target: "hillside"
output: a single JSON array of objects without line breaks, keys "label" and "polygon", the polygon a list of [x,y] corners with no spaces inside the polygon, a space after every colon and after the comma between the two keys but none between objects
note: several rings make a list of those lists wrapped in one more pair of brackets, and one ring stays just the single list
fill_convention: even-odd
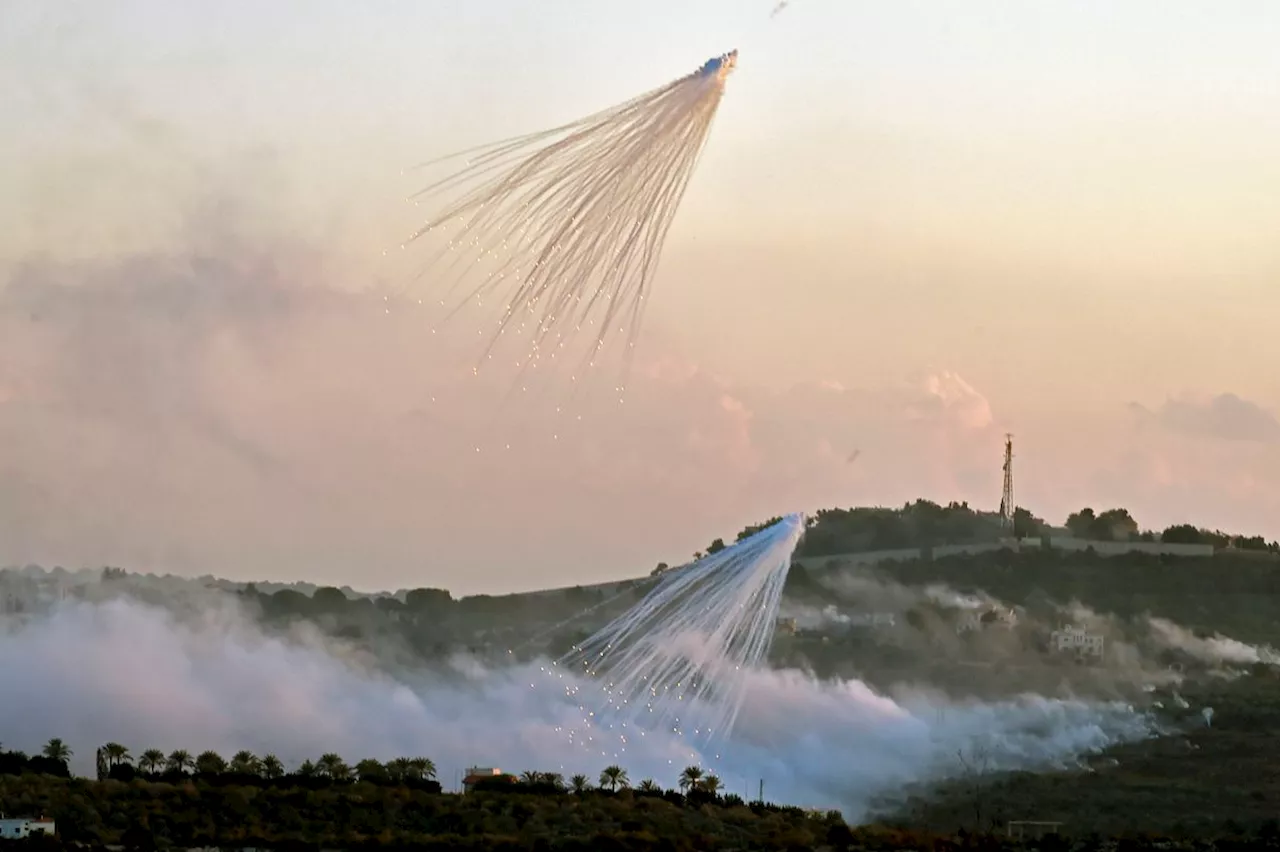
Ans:
[{"label": "hillside", "polygon": [[[786,600],[817,604],[842,602],[831,586],[850,572],[913,587],[942,583],[964,593],[980,592],[1012,606],[1047,599],[1063,605],[1074,600],[1096,611],[1127,618],[1145,613],[1168,618],[1192,629],[1219,631],[1246,641],[1274,642],[1272,626],[1280,617],[1272,596],[1280,589],[1280,546],[1256,536],[1230,535],[1183,525],[1144,533],[1124,509],[1079,511],[1055,528],[1021,508],[1014,515],[1020,540],[1009,536],[998,515],[953,502],[945,506],[919,499],[898,509],[866,508],[824,510],[811,517],[785,590]],[[232,594],[265,625],[283,627],[298,620],[316,624],[331,635],[354,643],[399,647],[408,660],[435,660],[459,651],[492,657],[559,653],[644,596],[670,567],[663,562],[646,577],[530,593],[454,597],[447,589],[425,588],[369,594],[307,584],[233,583],[210,577],[194,579],[136,574],[118,568],[45,571],[34,566],[0,570],[0,612],[15,615],[42,611],[59,598],[95,600],[122,593],[167,606],[213,591]],[[1132,551],[1103,556],[1092,548],[1161,547],[1175,549],[1198,546],[1214,555],[1194,557]],[[738,541],[771,522],[743,528]],[[727,545],[716,538],[705,551],[714,553]],[[1074,550],[1061,550],[1058,541],[1074,541]],[[843,602],[857,608],[857,596]]]}]

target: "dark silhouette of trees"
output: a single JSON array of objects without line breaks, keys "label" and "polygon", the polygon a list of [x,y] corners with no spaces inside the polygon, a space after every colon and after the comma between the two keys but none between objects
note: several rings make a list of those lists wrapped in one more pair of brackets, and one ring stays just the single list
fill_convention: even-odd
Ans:
[{"label": "dark silhouette of trees", "polygon": [[1013,514],[1014,536],[1019,539],[1039,537],[1045,533],[1047,526],[1043,520],[1034,516],[1028,509],[1021,507],[1016,507]]},{"label": "dark silhouette of trees", "polygon": [[1097,515],[1092,508],[1087,507],[1068,516],[1066,523],[1068,529],[1075,537],[1103,541],[1129,541],[1137,538],[1139,531],[1138,525],[1127,510],[1122,508],[1112,508]]}]

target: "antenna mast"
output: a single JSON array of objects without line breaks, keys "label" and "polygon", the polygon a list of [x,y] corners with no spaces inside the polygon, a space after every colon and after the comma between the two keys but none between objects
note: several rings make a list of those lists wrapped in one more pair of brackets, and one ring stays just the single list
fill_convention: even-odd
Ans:
[{"label": "antenna mast", "polygon": [[1001,524],[1008,534],[1014,534],[1014,516],[1015,506],[1013,494],[1013,463],[1012,434],[1007,433],[1005,447],[1003,467],[1003,488],[1000,511],[1001,517]]}]

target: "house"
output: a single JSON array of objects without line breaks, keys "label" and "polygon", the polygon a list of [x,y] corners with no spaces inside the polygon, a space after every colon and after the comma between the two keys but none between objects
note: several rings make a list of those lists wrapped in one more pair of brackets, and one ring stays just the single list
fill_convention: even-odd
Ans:
[{"label": "house", "polygon": [[56,834],[55,820],[43,817],[37,818],[0,818],[0,839],[8,840],[25,838],[35,833],[43,832],[49,834]]},{"label": "house", "polygon": [[1102,657],[1104,649],[1104,637],[1091,634],[1084,629],[1068,625],[1059,630],[1054,631],[1051,635],[1051,643],[1053,650],[1063,653],[1072,653],[1081,657]]},{"label": "house", "polygon": [[852,627],[864,627],[873,628],[894,627],[897,619],[893,613],[856,613],[848,617],[848,624]]},{"label": "house", "polygon": [[481,782],[498,780],[508,783],[515,783],[518,779],[512,775],[504,773],[498,768],[476,767],[466,769],[462,781],[464,792],[468,793],[472,792],[475,785]]}]

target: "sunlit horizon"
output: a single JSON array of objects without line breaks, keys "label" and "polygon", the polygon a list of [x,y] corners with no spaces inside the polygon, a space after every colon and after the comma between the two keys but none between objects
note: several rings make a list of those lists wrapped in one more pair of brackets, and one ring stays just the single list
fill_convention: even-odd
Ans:
[{"label": "sunlit horizon", "polygon": [[[1280,6],[1247,0],[1211,7],[1185,0],[1033,7],[1006,0],[878,3],[798,0],[770,19],[771,0],[607,5],[558,0],[527,9],[515,3],[207,4],[184,1],[128,5],[13,3],[0,24],[0,103],[11,124],[0,147],[0,417],[0,564],[116,565],[135,571],[386,588],[432,585],[462,593],[511,591],[636,576],[769,516],[836,506],[897,505],[919,498],[997,507],[1003,434],[1015,433],[1018,502],[1055,524],[1080,507],[1127,507],[1145,529],[1184,523],[1280,539],[1280,345],[1280,251],[1280,112]],[[504,409],[502,381],[470,380],[476,314],[445,336],[410,297],[386,306],[378,294],[405,281],[419,259],[396,248],[423,215],[404,200],[420,185],[409,166],[454,150],[563,123],[671,80],[732,47],[742,55],[657,273],[625,411],[599,407],[563,434],[543,401]]]}]

